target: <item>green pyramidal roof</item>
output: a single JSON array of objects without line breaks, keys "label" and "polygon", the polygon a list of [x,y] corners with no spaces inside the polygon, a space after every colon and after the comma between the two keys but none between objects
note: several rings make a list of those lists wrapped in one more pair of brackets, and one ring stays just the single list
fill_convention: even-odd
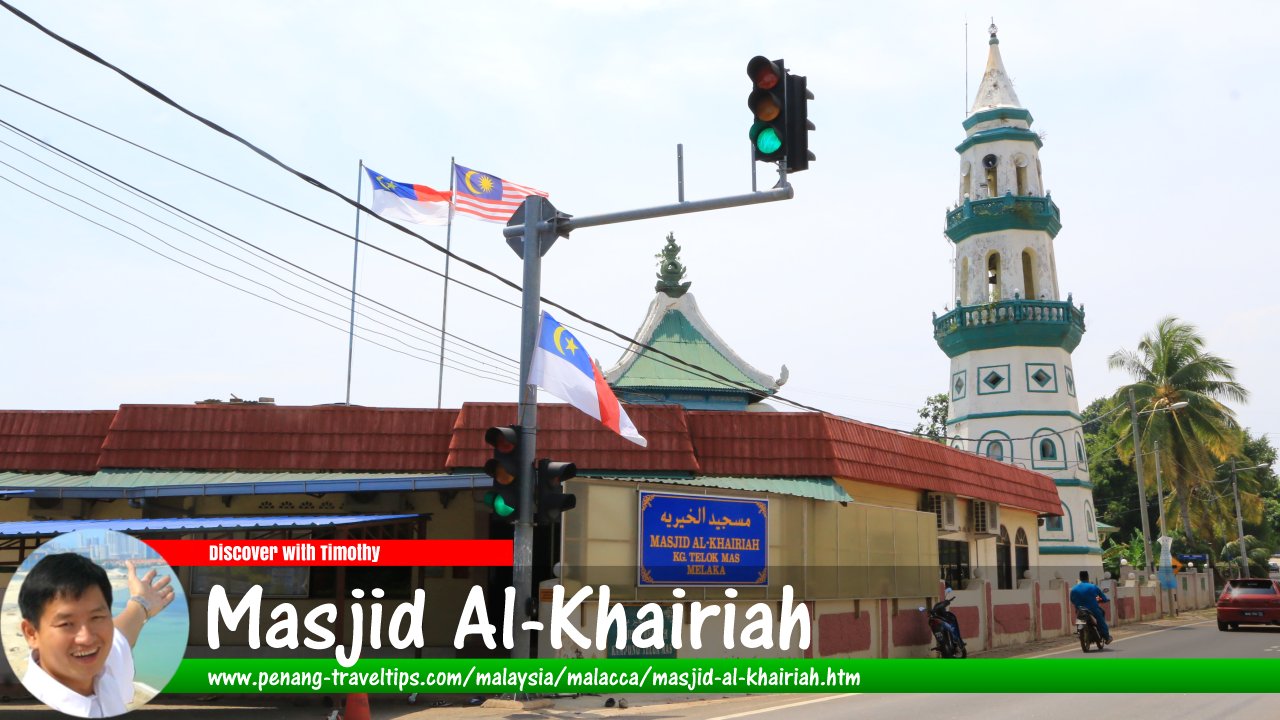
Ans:
[{"label": "green pyramidal roof", "polygon": [[784,365],[781,378],[775,379],[746,363],[712,330],[698,309],[693,294],[684,294],[674,298],[660,291],[651,303],[647,317],[636,337],[640,342],[710,372],[700,372],[638,345],[630,346],[616,365],[605,374],[608,383],[616,389],[690,390],[744,394],[758,400],[773,394],[786,380],[787,372]]}]

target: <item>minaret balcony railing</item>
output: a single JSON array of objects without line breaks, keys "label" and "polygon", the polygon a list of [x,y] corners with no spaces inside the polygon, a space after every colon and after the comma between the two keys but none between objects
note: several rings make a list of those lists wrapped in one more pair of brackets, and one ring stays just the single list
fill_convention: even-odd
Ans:
[{"label": "minaret balcony railing", "polygon": [[958,307],[940,317],[934,316],[934,339],[950,358],[966,352],[1002,347],[1021,346],[1059,347],[1070,353],[1078,345],[1085,330],[1083,306],[1075,307],[1070,297],[1065,301],[1029,300],[1018,298],[984,304]]},{"label": "minaret balcony railing", "polygon": [[1011,229],[1040,230],[1055,238],[1061,228],[1060,211],[1049,195],[1043,196],[1016,196],[1008,194],[1003,196],[978,200],[966,199],[963,204],[947,213],[945,233],[954,243],[976,234]]}]

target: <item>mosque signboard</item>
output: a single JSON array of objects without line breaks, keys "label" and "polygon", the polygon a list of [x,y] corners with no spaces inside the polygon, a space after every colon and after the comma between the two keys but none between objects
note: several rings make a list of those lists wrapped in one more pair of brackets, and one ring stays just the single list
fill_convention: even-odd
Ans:
[{"label": "mosque signboard", "polygon": [[769,501],[764,499],[675,494],[640,491],[639,586],[764,586],[768,584],[768,523]]}]

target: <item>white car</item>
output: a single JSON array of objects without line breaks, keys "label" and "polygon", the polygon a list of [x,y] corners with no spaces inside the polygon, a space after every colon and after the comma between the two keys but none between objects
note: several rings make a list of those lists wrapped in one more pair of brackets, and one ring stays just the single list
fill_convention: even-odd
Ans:
[{"label": "white car", "polygon": [[1273,556],[1268,562],[1269,576],[1272,579],[1280,580],[1280,557]]}]

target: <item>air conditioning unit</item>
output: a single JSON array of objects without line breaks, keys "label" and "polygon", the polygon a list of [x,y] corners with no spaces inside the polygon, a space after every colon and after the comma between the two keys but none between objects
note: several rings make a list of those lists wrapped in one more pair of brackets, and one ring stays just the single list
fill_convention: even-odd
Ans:
[{"label": "air conditioning unit", "polygon": [[936,527],[939,532],[953,532],[958,530],[956,511],[956,496],[942,493],[927,493],[926,498],[929,509],[933,511],[936,517]]},{"label": "air conditioning unit", "polygon": [[999,515],[999,503],[988,501],[970,500],[970,528],[975,535],[998,535],[1000,526]]}]

